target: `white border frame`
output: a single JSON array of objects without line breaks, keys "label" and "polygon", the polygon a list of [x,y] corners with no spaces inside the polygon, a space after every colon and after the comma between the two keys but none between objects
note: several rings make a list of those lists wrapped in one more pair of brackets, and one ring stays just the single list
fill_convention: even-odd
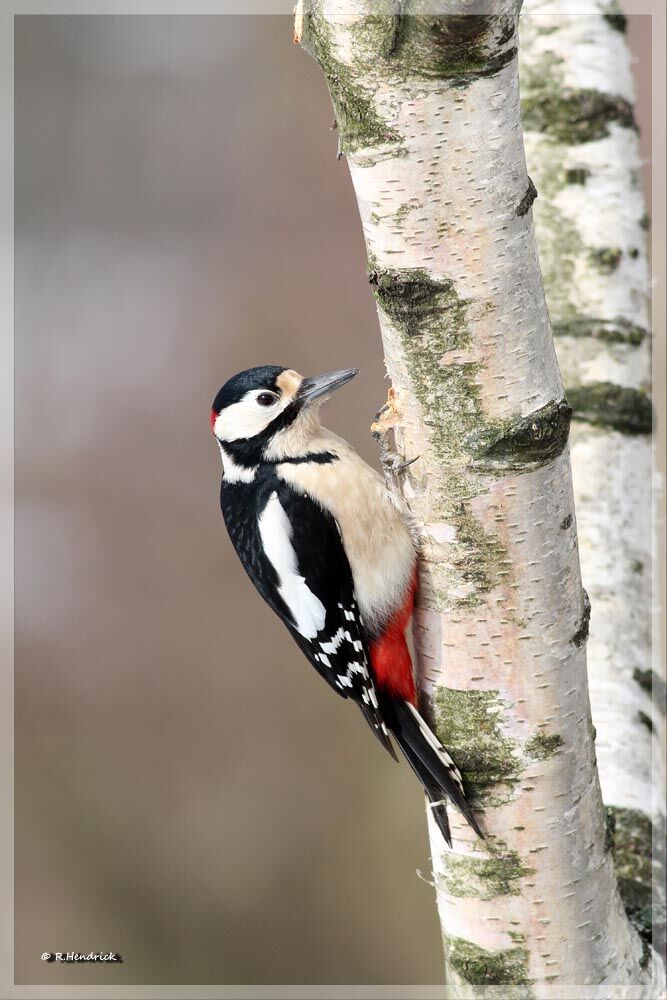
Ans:
[{"label": "white border frame", "polygon": [[[2,618],[0,630],[0,735],[2,754],[0,793],[0,894],[4,904],[0,909],[0,987],[2,1000],[268,1000],[439,1000],[451,996],[446,986],[312,986],[290,985],[262,986],[168,986],[14,985],[13,882],[13,577],[14,344],[13,175],[14,130],[14,16],[26,14],[64,15],[233,14],[291,14],[293,3],[282,0],[249,0],[245,3],[197,1],[184,10],[184,3],[139,1],[132,8],[117,0],[102,0],[98,3],[81,1],[62,6],[46,2],[0,8],[0,122],[4,136],[0,161],[0,302],[2,306],[0,349],[4,363],[0,368],[0,445],[6,458],[0,535]],[[655,670],[665,662],[664,602],[667,589],[665,546],[665,450],[667,415],[665,379],[665,325],[667,305],[665,218],[667,213],[665,134],[658,112],[667,89],[667,53],[665,43],[667,12],[663,0],[622,0],[625,14],[648,14],[653,17],[652,86],[652,201],[653,323],[656,336],[653,367],[656,413],[654,464],[654,523],[657,536],[654,567],[654,605],[656,616],[654,651]],[[538,995],[549,1000],[582,1000],[582,986],[541,986]],[[470,997],[503,1000],[512,996],[510,987],[471,988]],[[611,987],[585,987],[585,1000],[609,1000]],[[617,995],[625,1000],[641,997],[641,988],[619,987]],[[585,0],[577,0],[576,13],[586,13]]]}]

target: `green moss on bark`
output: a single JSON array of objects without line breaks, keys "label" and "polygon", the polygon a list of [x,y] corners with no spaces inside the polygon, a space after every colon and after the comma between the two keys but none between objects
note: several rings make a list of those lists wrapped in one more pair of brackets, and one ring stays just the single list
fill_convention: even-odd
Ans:
[{"label": "green moss on bark", "polygon": [[305,0],[301,44],[319,63],[327,80],[338,124],[340,151],[347,154],[370,151],[365,159],[357,158],[358,165],[375,163],[377,146],[385,147],[382,156],[403,154],[402,139],[396,129],[378,113],[373,97],[380,81],[388,81],[398,87],[411,78],[437,78],[445,80],[452,86],[464,86],[476,79],[496,74],[516,56],[516,23],[512,15],[428,15],[420,12],[420,2],[411,3],[409,12],[391,0],[379,0],[374,10],[348,26],[351,43],[351,53],[344,63],[337,55],[331,26],[324,15],[322,0]]},{"label": "green moss on bark", "polygon": [[451,281],[436,281],[422,269],[398,270],[381,269],[372,258],[368,270],[369,281],[380,306],[401,333],[415,393],[422,404],[435,448],[441,458],[451,460],[453,455],[466,455],[479,466],[519,469],[531,469],[558,456],[567,444],[571,410],[566,400],[553,401],[528,416],[504,421],[487,421],[483,415],[476,378],[479,366],[474,362],[443,365],[443,355],[470,345],[467,317],[468,302],[459,298]]},{"label": "green moss on bark", "polygon": [[368,279],[377,300],[394,323],[410,337],[425,332],[425,327],[435,318],[443,319],[443,314],[448,314],[449,320],[446,340],[454,344],[465,327],[464,301],[459,300],[451,281],[437,282],[425,270],[419,269],[392,271],[380,268],[371,260],[368,267]]},{"label": "green moss on bark", "polygon": [[571,168],[566,171],[565,179],[567,184],[578,185],[584,185],[586,181],[591,175],[591,171],[586,168]]},{"label": "green moss on bark", "polygon": [[[447,961],[451,968],[462,981],[468,984],[478,986],[529,986],[531,981],[528,975],[528,951],[520,946],[498,951],[488,951],[464,939],[452,937],[446,943]],[[528,992],[519,994],[513,992],[507,997],[529,996]]]},{"label": "green moss on bark", "polygon": [[624,343],[638,347],[649,334],[647,330],[621,317],[613,320],[597,319],[592,317],[580,315],[574,315],[563,321],[555,321],[552,326],[554,337],[562,337],[567,336],[579,338],[591,337],[605,343]]},{"label": "green moss on bark", "polygon": [[563,742],[562,737],[558,734],[549,734],[539,733],[528,741],[525,746],[526,753],[535,760],[545,761],[552,757],[555,753],[563,747]]},{"label": "green moss on bark", "polygon": [[567,445],[572,409],[566,400],[556,400],[528,415],[504,422],[501,426],[483,426],[468,437],[467,443],[475,458],[475,465],[486,467],[496,465],[505,469],[533,469],[557,458]]},{"label": "green moss on bark", "polygon": [[483,420],[476,377],[479,367],[477,363],[442,364],[443,357],[447,352],[468,347],[471,339],[467,321],[468,301],[459,298],[451,281],[436,281],[421,269],[380,269],[372,258],[369,262],[369,281],[379,304],[400,334],[414,392],[422,407],[436,456],[448,467],[465,456],[464,441],[467,432]]},{"label": "green moss on bark", "polygon": [[[339,135],[340,151],[345,154],[389,144],[401,146],[400,135],[378,114],[373,101],[373,95],[359,83],[358,74],[336,57],[330,28],[322,13],[321,0],[307,0],[304,11],[303,31],[301,44],[318,62],[326,78],[335,112]],[[382,48],[383,41],[378,37],[377,42],[378,49]],[[377,24],[368,27],[379,28]]]},{"label": "green moss on bark", "polygon": [[615,818],[613,812],[610,808],[605,808],[605,854],[613,851],[615,836]]},{"label": "green moss on bark", "polygon": [[646,926],[646,918],[652,903],[652,854],[653,828],[650,817],[640,811],[617,807],[609,807],[607,813],[612,817],[613,827],[613,840],[612,855],[620,893],[626,912],[639,931],[650,937],[651,928]]},{"label": "green moss on bark", "polygon": [[495,75],[516,57],[516,26],[513,16],[488,14],[432,15],[419,13],[420,2],[409,4],[403,4],[404,12],[396,18],[396,28],[391,55],[401,73],[419,77],[441,79],[455,86],[465,86],[474,80]]},{"label": "green moss on bark", "polygon": [[[642,908],[635,913],[632,919],[633,924],[646,943],[652,942],[658,953],[665,954],[664,944],[667,921],[667,910],[664,904],[656,904]],[[647,960],[643,967],[649,964]]]},{"label": "green moss on bark", "polygon": [[473,584],[474,590],[468,598],[458,598],[457,606],[473,605],[478,602],[480,594],[490,591],[497,581],[497,568],[506,556],[506,551],[496,536],[485,532],[479,521],[470,512],[465,503],[460,502],[455,518],[457,532],[456,537],[457,553],[453,555],[452,562],[464,581]]},{"label": "green moss on bark", "polygon": [[489,899],[505,895],[520,895],[520,881],[524,876],[534,874],[534,869],[527,867],[516,852],[509,849],[506,844],[489,838],[484,843],[484,848],[492,856],[488,857],[477,857],[473,855],[460,855],[449,852],[443,856],[444,872],[438,876],[438,882],[445,892],[457,898],[469,898]]},{"label": "green moss on bark", "polygon": [[478,691],[453,689],[439,686],[434,691],[433,714],[436,734],[451,754],[462,774],[468,797],[473,807],[488,805],[498,800],[498,790],[493,787],[502,784],[513,787],[519,779],[522,768],[515,741],[503,733],[502,718],[505,707],[497,690]]},{"label": "green moss on bark", "polygon": [[614,827],[613,859],[621,896],[627,915],[648,946],[653,938],[654,947],[664,946],[665,930],[665,914],[664,899],[653,899],[653,878],[658,893],[663,893],[664,851],[664,821],[656,830],[648,816],[638,810],[610,807],[608,811]]},{"label": "green moss on bark", "polygon": [[608,274],[612,273],[617,269],[621,262],[623,254],[622,250],[617,247],[604,247],[591,250],[591,258],[594,264],[604,273]]},{"label": "green moss on bark", "polygon": [[376,64],[379,57],[386,59],[396,53],[399,43],[401,27],[401,15],[397,11],[397,0],[374,0],[374,10],[360,18],[350,29],[354,38],[355,57],[359,63],[365,67]]},{"label": "green moss on bark", "polygon": [[[435,280],[423,269],[382,269],[371,257],[368,268],[369,280],[379,305],[396,329],[401,339],[412,389],[421,406],[424,420],[441,471],[442,489],[437,492],[439,507],[437,514],[450,523],[456,532],[451,563],[459,579],[471,585],[468,592],[451,598],[447,591],[447,582],[432,574],[434,608],[453,603],[468,606],[476,605],[499,580],[499,572],[505,568],[506,552],[496,533],[487,531],[472,511],[470,499],[470,484],[465,472],[483,446],[497,444],[511,424],[486,421],[481,402],[478,381],[479,363],[462,360],[447,364],[448,352],[465,350],[471,343],[467,314],[469,303],[458,296],[452,282],[445,279]],[[507,456],[498,451],[488,459],[488,463],[507,464]],[[521,465],[525,458],[518,439],[513,460],[515,465]],[[506,452],[512,446],[508,438]]]},{"label": "green moss on bark", "polygon": [[650,398],[642,391],[605,382],[596,382],[566,389],[567,398],[572,407],[575,419],[602,426],[606,426],[631,434],[648,434],[652,433],[653,413]]},{"label": "green moss on bark", "polygon": [[563,88],[560,92],[541,91],[537,90],[525,97],[522,103],[524,129],[541,132],[552,137],[559,142],[571,145],[602,139],[610,134],[610,126],[614,124],[630,128],[636,128],[632,104],[623,98],[596,90]]}]

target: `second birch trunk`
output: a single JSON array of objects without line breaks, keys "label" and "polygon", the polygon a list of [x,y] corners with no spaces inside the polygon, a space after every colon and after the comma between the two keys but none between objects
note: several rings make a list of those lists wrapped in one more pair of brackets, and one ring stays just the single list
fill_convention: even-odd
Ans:
[{"label": "second birch trunk", "polygon": [[647,938],[652,928],[651,865],[652,821],[664,831],[663,773],[664,721],[659,677],[652,701],[651,596],[652,529],[651,524],[651,437],[648,224],[640,182],[640,157],[629,50],[625,38],[626,20],[608,0],[590,0],[583,14],[568,0],[526,0],[522,9],[520,66],[524,129],[529,171],[540,193],[533,212],[546,294],[568,399],[574,407],[571,447],[583,580],[592,604],[588,667],[598,763],[604,802],[616,827],[614,854],[625,907]]}]

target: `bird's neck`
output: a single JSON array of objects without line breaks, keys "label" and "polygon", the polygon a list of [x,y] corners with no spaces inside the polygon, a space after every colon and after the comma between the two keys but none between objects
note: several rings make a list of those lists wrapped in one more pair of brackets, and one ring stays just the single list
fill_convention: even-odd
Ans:
[{"label": "bird's neck", "polygon": [[318,408],[314,406],[304,409],[293,423],[274,434],[267,446],[264,453],[265,459],[270,462],[277,463],[283,460],[297,460],[308,454],[326,450],[325,439],[329,433],[320,424],[318,414]]},{"label": "bird's neck", "polygon": [[238,456],[235,456],[228,447],[219,442],[223,471],[223,477],[225,482],[232,483],[249,483],[253,482],[258,470],[258,465],[248,465],[243,463],[238,460]]},{"label": "bird's neck", "polygon": [[293,465],[311,463],[319,465],[327,465],[338,460],[339,456],[335,447],[338,438],[320,427],[321,434],[302,442],[304,450],[295,448],[285,449],[286,448],[273,449],[268,456],[257,459],[226,443],[219,442],[223,471],[224,482],[232,484],[244,483],[249,484],[254,482],[260,469],[281,464]]}]

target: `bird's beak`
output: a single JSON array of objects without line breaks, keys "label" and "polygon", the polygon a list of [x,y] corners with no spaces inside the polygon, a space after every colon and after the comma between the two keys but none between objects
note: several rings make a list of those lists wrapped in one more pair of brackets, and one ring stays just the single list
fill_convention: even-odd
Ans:
[{"label": "bird's beak", "polygon": [[328,395],[348,382],[359,373],[359,369],[342,370],[303,379],[296,396],[297,401],[304,403],[309,403],[320,397]]}]

